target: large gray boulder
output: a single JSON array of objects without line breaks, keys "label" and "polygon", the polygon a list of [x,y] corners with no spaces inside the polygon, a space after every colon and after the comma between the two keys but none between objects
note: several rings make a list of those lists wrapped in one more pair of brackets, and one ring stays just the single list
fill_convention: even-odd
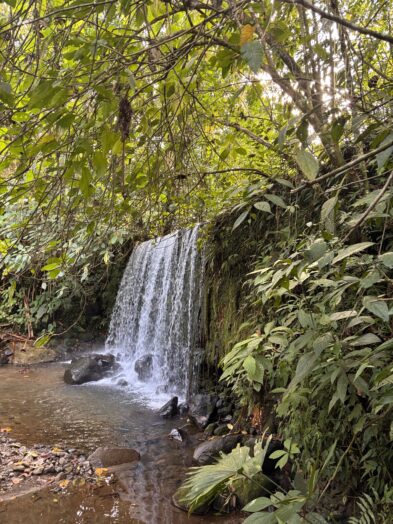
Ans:
[{"label": "large gray boulder", "polygon": [[150,379],[152,375],[153,359],[153,354],[147,354],[135,361],[134,367],[135,371],[138,375],[139,380],[144,381]]},{"label": "large gray boulder", "polygon": [[196,394],[192,399],[189,406],[189,413],[188,415],[190,419],[200,430],[204,430],[209,423],[213,421],[216,415],[216,404],[218,399],[217,396],[208,394]]},{"label": "large gray boulder", "polygon": [[112,354],[102,355],[95,354],[74,359],[64,373],[64,381],[68,384],[82,384],[87,382],[100,380],[102,378],[114,367],[115,358]]},{"label": "large gray boulder", "polygon": [[227,454],[231,452],[242,439],[242,435],[226,435],[228,436],[220,437],[206,441],[197,446],[197,447],[194,451],[193,457],[193,461],[197,464],[201,466],[210,464],[214,463],[221,451]]}]

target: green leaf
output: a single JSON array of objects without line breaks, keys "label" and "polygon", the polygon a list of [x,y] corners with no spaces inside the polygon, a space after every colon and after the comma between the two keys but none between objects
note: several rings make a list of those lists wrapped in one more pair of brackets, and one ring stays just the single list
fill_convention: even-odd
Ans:
[{"label": "green leaf", "polygon": [[250,512],[252,513],[260,511],[272,505],[270,498],[264,497],[260,497],[256,499],[255,499],[246,505],[243,509],[243,511]]},{"label": "green leaf", "polygon": [[381,341],[379,337],[372,333],[368,333],[358,337],[349,344],[352,346],[366,346],[375,344],[380,342]]},{"label": "green leaf", "polygon": [[276,524],[277,522],[276,517],[275,519],[274,513],[269,513],[263,512],[265,513],[255,513],[246,518],[247,519],[243,521],[243,524]]},{"label": "green leaf", "polygon": [[34,347],[41,347],[48,343],[52,337],[53,335],[49,333],[42,336],[37,339],[34,344]]},{"label": "green leaf", "polygon": [[254,357],[250,355],[248,355],[244,361],[243,364],[244,369],[246,370],[250,380],[252,380],[255,374],[256,370],[256,362]]},{"label": "green leaf", "polygon": [[387,252],[378,256],[379,261],[384,265],[390,269],[393,269],[393,252]]},{"label": "green leaf", "polygon": [[12,106],[14,103],[14,97],[12,93],[10,84],[6,82],[0,81],[0,100],[7,104],[8,106]]},{"label": "green leaf", "polygon": [[295,159],[300,168],[304,174],[310,181],[315,179],[319,169],[319,163],[317,159],[313,155],[307,151],[302,149],[297,152]]},{"label": "green leaf", "polygon": [[100,151],[96,151],[93,155],[92,160],[93,165],[95,170],[97,174],[101,177],[105,175],[107,170],[107,160],[105,155]]},{"label": "green leaf", "polygon": [[[378,154],[376,157],[378,168],[380,171],[384,168],[390,157],[393,151],[393,146],[390,146],[390,147]],[[382,146],[392,141],[393,139],[393,133],[391,133],[382,141],[381,146]]]},{"label": "green leaf", "polygon": [[240,226],[247,217],[249,213],[249,210],[248,210],[244,212],[237,218],[237,219],[234,224],[232,228],[232,232],[233,231]]},{"label": "green leaf", "polygon": [[317,360],[317,356],[313,353],[308,353],[301,356],[297,364],[295,376],[292,380],[288,387],[289,391],[293,389],[297,384],[301,382],[311,373],[314,368],[315,364]]},{"label": "green leaf", "polygon": [[254,207],[260,211],[271,213],[271,208],[269,203],[265,201],[261,201],[254,204]]},{"label": "green leaf", "polygon": [[246,61],[253,72],[256,73],[261,69],[264,54],[262,44],[258,41],[250,41],[241,46],[241,55]]},{"label": "green leaf", "polygon": [[287,205],[282,198],[277,195],[273,194],[265,194],[264,197],[271,202],[277,206],[282,208],[285,209],[287,208]]},{"label": "green leaf", "polygon": [[386,301],[380,300],[377,297],[367,296],[363,298],[363,304],[366,309],[387,323],[389,320],[389,309],[387,305]]},{"label": "green leaf", "polygon": [[354,254],[364,250],[375,244],[371,242],[363,242],[361,243],[355,244],[341,250],[338,253],[332,262],[334,264],[341,261],[350,256]]},{"label": "green leaf", "polygon": [[337,195],[325,201],[321,209],[321,222],[330,232],[334,227],[334,212],[337,202]]}]

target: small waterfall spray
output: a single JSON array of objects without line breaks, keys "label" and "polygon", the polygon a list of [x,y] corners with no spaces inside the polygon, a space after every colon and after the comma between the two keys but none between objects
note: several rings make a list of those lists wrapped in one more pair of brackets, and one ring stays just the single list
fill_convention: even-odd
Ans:
[{"label": "small waterfall spray", "polygon": [[106,348],[116,355],[121,366],[123,375],[130,385],[141,387],[150,397],[162,393],[175,393],[183,397],[189,392],[192,378],[192,353],[198,341],[198,317],[200,308],[203,273],[201,255],[197,248],[199,225],[192,229],[179,231],[161,238],[144,242],[138,245],[131,255],[123,276],[112,315]]}]

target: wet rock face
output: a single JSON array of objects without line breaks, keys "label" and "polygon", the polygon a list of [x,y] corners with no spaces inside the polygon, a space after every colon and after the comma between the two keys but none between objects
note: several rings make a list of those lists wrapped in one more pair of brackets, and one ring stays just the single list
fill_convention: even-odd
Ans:
[{"label": "wet rock face", "polygon": [[153,359],[152,354],[146,354],[135,362],[134,367],[135,371],[138,375],[139,380],[144,381],[150,379],[152,375]]},{"label": "wet rock face", "polygon": [[199,394],[194,396],[190,404],[189,409],[189,417],[192,422],[201,430],[205,429],[208,424],[213,421],[216,414],[216,408],[217,398],[215,395],[203,394]]},{"label": "wet rock face", "polygon": [[68,384],[82,384],[87,382],[100,380],[102,378],[114,367],[115,359],[113,355],[110,354],[106,355],[91,355],[84,357],[73,359],[69,367],[65,370],[64,377],[64,381]]},{"label": "wet rock face", "polygon": [[206,465],[214,463],[220,452],[229,453],[235,448],[237,444],[241,442],[242,435],[228,435],[223,437],[219,437],[215,439],[206,441],[202,443],[194,450],[193,459],[194,462],[199,465]]},{"label": "wet rock face", "polygon": [[114,466],[118,466],[124,464],[128,464],[140,460],[140,454],[135,450],[131,448],[121,448],[99,447],[87,459],[92,466],[98,468],[106,468]]},{"label": "wet rock face", "polygon": [[158,411],[159,415],[163,417],[164,418],[172,418],[178,414],[178,397],[174,396]]}]

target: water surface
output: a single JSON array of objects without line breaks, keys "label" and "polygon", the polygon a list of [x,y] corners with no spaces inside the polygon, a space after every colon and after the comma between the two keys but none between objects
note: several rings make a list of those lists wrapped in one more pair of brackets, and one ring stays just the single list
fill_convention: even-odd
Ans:
[{"label": "water surface", "polygon": [[31,445],[39,443],[83,450],[86,454],[101,446],[125,446],[137,449],[141,455],[141,461],[135,464],[128,474],[129,491],[126,497],[117,498],[102,496],[83,487],[66,495],[44,493],[0,504],[0,524],[14,524],[185,524],[236,523],[242,521],[237,517],[189,516],[172,505],[171,497],[183,478],[187,467],[191,464],[191,456],[195,437],[190,437],[190,445],[185,445],[171,441],[168,437],[170,430],[177,425],[185,424],[186,420],[166,421],[161,418],[135,393],[98,385],[71,386],[64,384],[62,379],[64,365],[58,363],[33,367],[27,370],[9,366],[0,368],[0,427],[12,427],[12,436],[25,445]]}]

